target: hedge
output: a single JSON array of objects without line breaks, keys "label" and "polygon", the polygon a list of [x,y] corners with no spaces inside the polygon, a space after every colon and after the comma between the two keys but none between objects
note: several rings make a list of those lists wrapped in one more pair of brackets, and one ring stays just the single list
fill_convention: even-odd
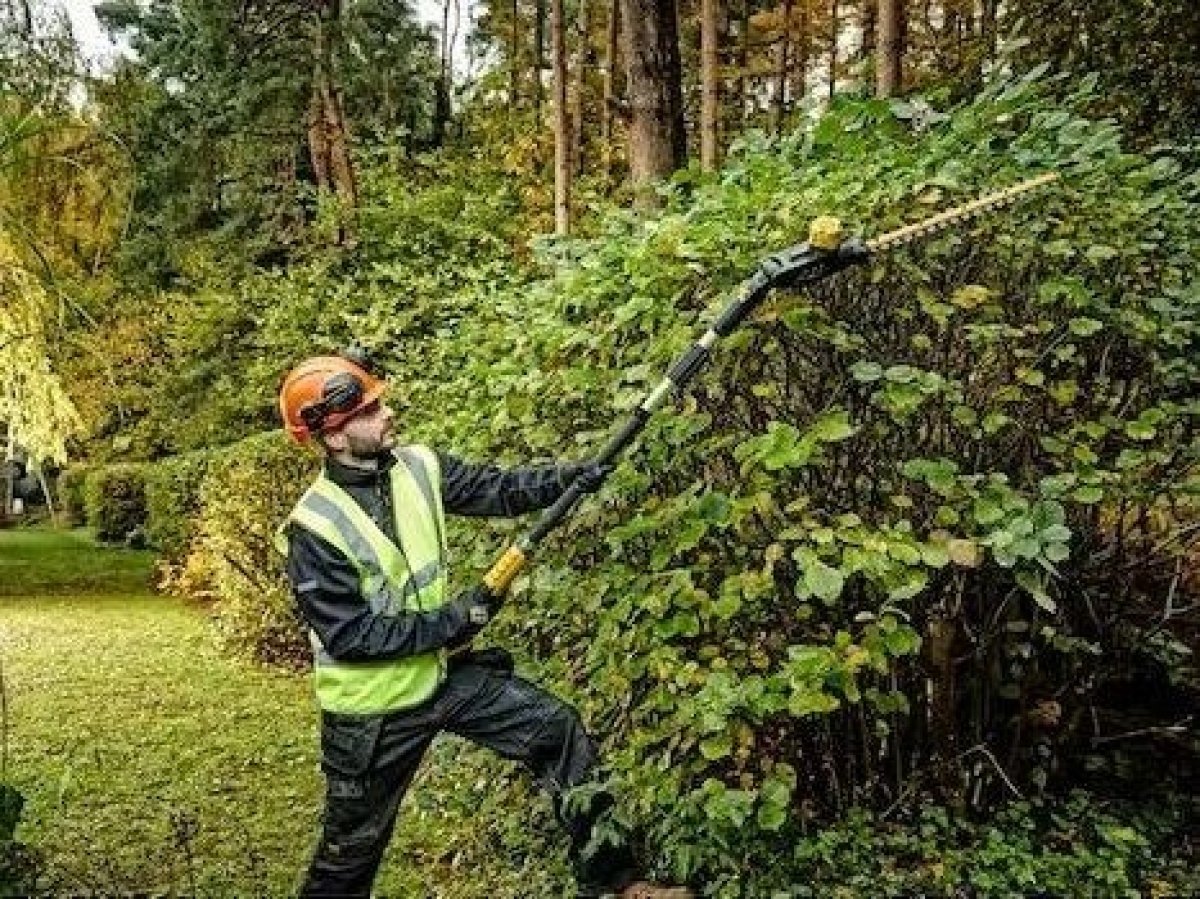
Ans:
[{"label": "hedge", "polygon": [[[294,446],[281,431],[261,434],[194,458],[172,461],[158,478],[158,503],[162,516],[157,533],[168,534],[173,542],[186,533],[189,540],[168,585],[173,591],[210,603],[219,632],[231,647],[264,661],[299,667],[307,662],[307,643],[283,575],[281,560],[270,540],[315,473],[317,457]],[[202,466],[205,474],[198,482],[188,477]]]},{"label": "hedge", "polygon": [[213,451],[202,451],[166,458],[146,466],[147,540],[159,551],[162,562],[170,571],[182,564],[195,533],[200,507],[200,489]]},{"label": "hedge", "polygon": [[87,525],[95,531],[98,540],[108,542],[122,542],[141,539],[146,522],[145,466],[139,464],[124,463],[103,466],[88,471],[82,484]]},{"label": "hedge", "polygon": [[91,468],[82,464],[74,464],[61,471],[56,482],[60,510],[70,524],[76,526],[83,526],[86,522],[86,510],[84,492],[84,483]]}]

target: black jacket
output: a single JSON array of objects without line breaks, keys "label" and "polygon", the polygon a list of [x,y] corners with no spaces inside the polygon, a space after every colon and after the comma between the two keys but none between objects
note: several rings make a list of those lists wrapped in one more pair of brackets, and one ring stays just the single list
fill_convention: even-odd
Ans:
[{"label": "black jacket", "polygon": [[[339,661],[385,660],[404,657],[455,644],[468,626],[466,603],[453,600],[433,612],[373,613],[360,594],[358,572],[350,559],[311,531],[293,523],[288,528],[289,548],[287,571],[302,615],[330,656]],[[471,516],[513,516],[552,505],[580,468],[576,465],[550,465],[503,470],[493,465],[472,464],[439,452],[443,505],[447,513]],[[377,472],[348,467],[328,458],[324,472],[353,498],[394,543],[397,539],[390,487],[390,469],[396,460],[389,453]]]}]

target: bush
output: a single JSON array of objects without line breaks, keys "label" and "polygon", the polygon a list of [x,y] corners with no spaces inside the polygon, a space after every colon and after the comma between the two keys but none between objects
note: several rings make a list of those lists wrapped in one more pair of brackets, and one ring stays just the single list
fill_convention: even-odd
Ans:
[{"label": "bush", "polygon": [[82,526],[86,521],[86,513],[84,491],[85,480],[90,470],[87,465],[75,464],[66,468],[58,475],[57,486],[60,510],[71,526]]},{"label": "bush", "polygon": [[145,467],[137,464],[113,464],[89,471],[84,480],[84,497],[87,525],[95,530],[97,539],[107,542],[125,542],[143,532],[146,522]]},{"label": "bush", "polygon": [[200,509],[199,495],[211,452],[201,451],[166,458],[146,466],[147,540],[159,551],[162,562],[170,572],[182,564],[194,535]]},{"label": "bush", "polygon": [[205,474],[200,484],[191,541],[175,588],[194,597],[210,600],[219,631],[230,647],[264,661],[295,666],[307,662],[307,644],[278,555],[272,544],[273,534],[315,474],[316,458],[291,444],[281,430],[256,436],[217,450],[208,455]]}]

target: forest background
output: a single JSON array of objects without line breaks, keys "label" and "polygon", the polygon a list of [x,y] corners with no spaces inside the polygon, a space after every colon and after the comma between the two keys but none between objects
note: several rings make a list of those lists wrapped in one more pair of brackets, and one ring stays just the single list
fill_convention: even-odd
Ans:
[{"label": "forest background", "polygon": [[[95,12],[128,52],[99,70],[83,60],[61,9],[34,0],[0,3],[0,423],[8,450],[48,475],[62,511],[106,540],[154,547],[160,588],[203,606],[228,650],[285,670],[304,667],[304,641],[268,538],[313,471],[314,459],[282,440],[274,406],[280,375],[303,356],[360,340],[393,376],[401,430],[412,439],[501,462],[588,454],[766,253],[803,239],[810,218],[832,213],[866,236],[1050,169],[1063,180],[1034,199],[768,306],[686,395],[656,421],[605,493],[548,547],[494,632],[531,674],[579,704],[601,739],[624,815],[647,829],[647,859],[712,896],[901,895],[1194,895],[1197,747],[1197,437],[1199,21],[1190,1],[1066,0],[510,0],[444,8],[443,28],[420,24],[405,0],[109,0]],[[445,850],[420,862],[442,896],[561,895],[562,856],[547,809],[527,815],[529,785],[508,769],[466,751],[460,776],[428,782],[419,822]],[[456,526],[455,570],[464,585],[485,568],[513,526]],[[37,853],[0,828],[9,883],[47,883]],[[459,796],[459,783],[491,783],[478,803]],[[457,73],[451,47],[463,39],[469,64]],[[106,868],[113,889],[139,885]]]}]

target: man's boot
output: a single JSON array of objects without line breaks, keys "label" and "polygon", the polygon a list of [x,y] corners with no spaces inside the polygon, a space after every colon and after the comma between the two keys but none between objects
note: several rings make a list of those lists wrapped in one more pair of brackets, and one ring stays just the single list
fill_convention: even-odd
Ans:
[{"label": "man's boot", "polygon": [[674,886],[670,887],[657,885],[646,881],[637,881],[626,887],[619,895],[620,899],[694,899],[695,895],[693,891],[686,887]]}]

